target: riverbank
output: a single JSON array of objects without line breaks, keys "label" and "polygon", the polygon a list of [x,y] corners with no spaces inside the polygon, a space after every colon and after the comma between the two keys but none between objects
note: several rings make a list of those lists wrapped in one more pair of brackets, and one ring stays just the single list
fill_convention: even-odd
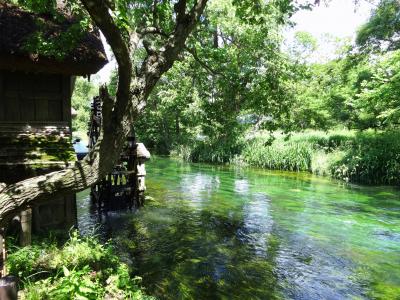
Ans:
[{"label": "riverbank", "polygon": [[109,243],[103,244],[93,237],[81,237],[74,231],[68,241],[60,244],[59,240],[48,238],[37,240],[30,246],[22,248],[10,247],[7,263],[7,269],[9,273],[19,277],[20,298],[28,300],[63,299],[140,299],[149,300],[154,299],[144,293],[140,286],[140,277],[134,277],[126,264],[122,263]]},{"label": "riverbank", "polygon": [[400,184],[400,131],[392,131],[379,132],[371,130],[367,131],[333,130],[328,132],[308,130],[300,133],[295,133],[289,136],[279,133],[270,134],[262,131],[250,134],[238,139],[238,144],[231,147],[225,147],[218,145],[211,145],[204,141],[196,142],[189,146],[182,146],[171,153],[188,161],[201,162],[209,162],[243,164],[274,170],[305,171],[324,176],[328,176],[349,182],[367,184],[383,184],[396,185]]}]

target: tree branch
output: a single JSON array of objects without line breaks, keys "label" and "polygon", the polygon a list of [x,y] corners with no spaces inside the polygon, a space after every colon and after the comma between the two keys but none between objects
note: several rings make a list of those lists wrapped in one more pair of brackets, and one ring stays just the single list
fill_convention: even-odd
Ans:
[{"label": "tree branch", "polygon": [[217,75],[221,76],[226,79],[228,79],[227,78],[224,73],[218,71],[214,69],[209,66],[203,61],[198,57],[196,49],[187,47],[185,47],[185,50],[190,53],[197,63],[199,64],[210,73],[213,75]]},{"label": "tree branch", "polygon": [[114,109],[113,117],[114,121],[118,122],[118,118],[123,116],[130,98],[129,91],[132,78],[132,65],[130,57],[129,44],[124,38],[120,30],[109,13],[107,6],[105,6],[101,0],[81,0],[83,4],[89,13],[92,19],[101,30],[104,35],[114,54],[118,65],[118,84],[116,96],[118,100]]},{"label": "tree branch", "polygon": [[153,0],[152,10],[153,24],[154,27],[158,27],[158,21],[157,8],[158,0]]},{"label": "tree branch", "polygon": [[[173,62],[177,59],[178,55],[185,46],[185,43],[189,35],[199,20],[201,15],[203,12],[208,0],[200,0],[196,1],[189,13],[184,12],[184,7],[186,11],[186,0],[181,0],[175,5],[175,10],[180,17],[177,17],[177,21],[174,32],[168,39],[164,47],[161,47],[160,52],[148,56],[143,63],[139,73],[145,82],[146,86],[153,87],[163,73],[169,70],[172,66]],[[147,98],[148,94],[145,95]]]},{"label": "tree branch", "polygon": [[[121,131],[123,113],[130,103],[131,95],[129,91],[131,81],[132,71],[128,45],[124,40],[122,35],[109,13],[107,6],[100,0],[81,0],[93,20],[103,33],[111,47],[114,53],[119,67],[118,72],[119,78],[115,105],[110,105],[110,109],[111,118],[119,123],[108,122],[105,126],[101,135],[94,148],[83,161],[77,161],[74,166],[67,168],[63,170],[32,178],[13,184],[9,185],[0,192],[0,222],[2,226],[3,224],[20,210],[39,199],[45,200],[52,198],[56,194],[60,196],[77,192],[87,188],[103,178],[112,168],[118,158],[125,139],[125,132]],[[118,129],[114,133],[113,129]]]},{"label": "tree branch", "polygon": [[187,1],[185,0],[179,0],[174,6],[174,10],[176,14],[176,19],[178,24],[184,22],[185,17],[187,17],[186,13],[186,9]]},{"label": "tree branch", "polygon": [[[60,196],[77,192],[87,188],[104,178],[112,169],[120,155],[121,150],[128,134],[135,119],[145,107],[147,97],[162,74],[170,68],[184,47],[186,39],[195,26],[206,5],[207,0],[198,0],[188,14],[185,13],[185,17],[179,17],[173,34],[169,36],[164,46],[154,53],[148,55],[141,67],[138,76],[133,76],[129,41],[125,40],[120,30],[109,13],[109,9],[103,0],[81,0],[93,20],[103,33],[115,56],[118,64],[118,74],[119,78],[116,97],[115,101],[107,100],[105,111],[107,122],[103,122],[102,131],[94,148],[83,161],[77,161],[74,166],[63,170],[32,178],[13,184],[9,185],[0,191],[0,226],[4,226],[8,218],[13,217],[16,213],[40,199],[45,200]],[[130,36],[134,50],[140,41],[140,33],[135,33]],[[182,16],[183,11],[181,7],[178,13]],[[181,4],[187,1],[179,0]]]},{"label": "tree branch", "polygon": [[147,27],[137,32],[142,36],[144,36],[150,34],[154,34],[162,36],[168,38],[169,36],[169,35],[163,32],[160,28],[156,27]]}]

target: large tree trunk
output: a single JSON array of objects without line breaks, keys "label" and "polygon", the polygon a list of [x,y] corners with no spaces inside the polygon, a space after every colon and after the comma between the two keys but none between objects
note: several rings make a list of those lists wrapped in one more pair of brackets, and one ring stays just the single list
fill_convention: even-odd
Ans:
[{"label": "large tree trunk", "polygon": [[94,22],[100,29],[110,45],[118,63],[118,85],[116,99],[111,99],[103,88],[103,99],[107,99],[103,104],[103,126],[100,137],[94,148],[83,161],[77,161],[74,166],[63,170],[32,178],[5,187],[0,185],[0,226],[4,226],[5,222],[19,211],[29,206],[39,199],[54,199],[59,196],[74,193],[87,188],[100,180],[111,171],[119,157],[125,140],[138,116],[145,106],[147,98],[160,77],[171,67],[184,47],[186,39],[195,26],[206,5],[207,0],[198,0],[190,10],[186,13],[186,0],[179,0],[176,6],[176,24],[174,32],[167,39],[164,46],[155,51],[149,51],[138,73],[134,75],[132,71],[131,52],[135,51],[140,37],[140,33],[132,33],[130,45],[125,39],[111,16],[105,0],[81,0]]}]

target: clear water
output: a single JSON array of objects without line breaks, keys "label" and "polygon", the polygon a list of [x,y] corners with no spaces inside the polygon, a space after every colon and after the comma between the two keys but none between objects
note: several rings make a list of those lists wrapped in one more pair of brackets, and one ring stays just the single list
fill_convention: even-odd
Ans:
[{"label": "clear water", "polygon": [[147,194],[153,198],[140,211],[124,213],[113,213],[101,218],[91,211],[87,191],[78,195],[80,229],[88,235],[97,225],[117,245],[125,260],[133,264],[148,293],[163,299],[400,299],[400,189],[388,187],[369,187],[346,184],[307,174],[276,172],[250,168],[242,169],[201,164],[190,164],[165,158],[156,158],[147,164]]}]

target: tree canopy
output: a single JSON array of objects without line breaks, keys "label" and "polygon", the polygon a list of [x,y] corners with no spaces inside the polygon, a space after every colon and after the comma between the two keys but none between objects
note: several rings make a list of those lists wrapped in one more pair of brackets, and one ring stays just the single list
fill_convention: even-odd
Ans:
[{"label": "tree canopy", "polygon": [[[399,126],[399,109],[397,81],[398,67],[398,52],[394,47],[398,30],[387,24],[395,24],[399,14],[398,1],[381,1],[372,13],[370,19],[359,29],[355,45],[346,39],[331,39],[337,49],[336,58],[320,62],[313,60],[319,45],[314,37],[306,32],[296,32],[294,41],[288,49],[283,49],[283,30],[290,25],[290,16],[299,6],[293,5],[282,14],[281,3],[272,1],[266,6],[252,6],[255,12],[248,16],[250,2],[212,1],[204,13],[204,21],[189,41],[182,56],[185,60],[177,62],[159,83],[149,99],[149,108],[136,124],[140,139],[163,154],[189,148],[193,159],[199,159],[200,153],[207,152],[211,155],[204,160],[228,161],[240,151],[241,138],[250,130],[264,129],[290,131],[311,128],[325,130],[341,126],[351,129],[389,129]],[[367,54],[378,49],[377,45],[389,38],[393,41],[383,54]],[[391,13],[390,18],[381,12],[387,10]],[[377,20],[378,16],[384,19],[384,24]]]}]

